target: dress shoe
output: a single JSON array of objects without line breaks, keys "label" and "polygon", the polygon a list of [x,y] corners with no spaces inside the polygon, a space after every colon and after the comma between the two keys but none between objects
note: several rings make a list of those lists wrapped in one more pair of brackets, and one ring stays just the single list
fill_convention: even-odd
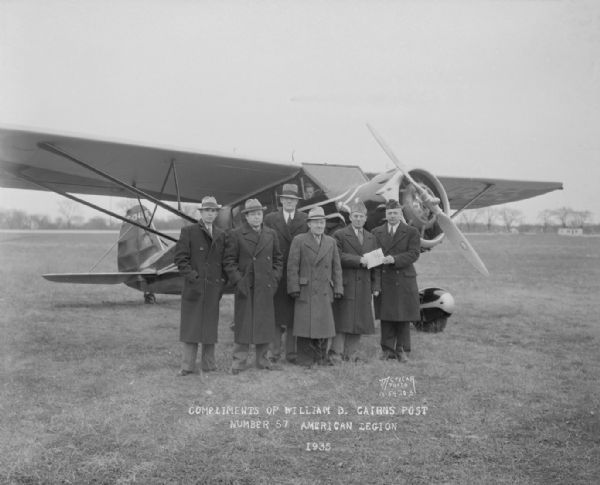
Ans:
[{"label": "dress shoe", "polygon": [[259,366],[259,369],[262,369],[272,371],[279,371],[283,370],[283,368],[276,364],[271,363],[267,364]]},{"label": "dress shoe", "polygon": [[402,349],[400,349],[397,354],[397,360],[402,363],[405,363],[409,361],[409,360],[404,350]]},{"label": "dress shoe", "polygon": [[242,372],[243,369],[232,368],[231,371],[232,375],[237,375]]},{"label": "dress shoe", "polygon": [[331,350],[329,350],[326,360],[332,363],[326,365],[332,365],[341,364],[344,359],[344,356],[339,354],[335,351]]},{"label": "dress shoe", "polygon": [[193,371],[181,369],[177,374],[178,377],[181,377],[189,375],[194,373]]}]

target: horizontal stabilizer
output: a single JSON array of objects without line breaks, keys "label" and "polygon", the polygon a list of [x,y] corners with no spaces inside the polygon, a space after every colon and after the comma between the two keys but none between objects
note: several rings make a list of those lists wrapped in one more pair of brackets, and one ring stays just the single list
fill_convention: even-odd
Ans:
[{"label": "horizontal stabilizer", "polygon": [[113,284],[126,283],[140,278],[158,275],[154,269],[149,271],[139,272],[122,272],[100,273],[61,273],[47,274],[41,275],[46,279],[50,281],[62,283],[91,284]]}]

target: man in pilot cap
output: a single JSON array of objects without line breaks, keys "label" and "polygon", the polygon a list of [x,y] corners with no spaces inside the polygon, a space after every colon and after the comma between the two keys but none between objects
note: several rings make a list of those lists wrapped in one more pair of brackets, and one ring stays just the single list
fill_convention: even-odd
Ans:
[{"label": "man in pilot cap", "polygon": [[307,216],[304,212],[295,211],[300,198],[298,194],[298,186],[294,184],[284,184],[280,195],[281,207],[278,211],[267,214],[264,219],[265,226],[272,228],[277,235],[280,249],[283,256],[283,277],[274,298],[275,312],[275,337],[271,346],[271,358],[274,363],[281,358],[282,336],[285,330],[285,349],[286,359],[291,362],[295,361],[296,345],[296,340],[293,335],[294,299],[289,296],[287,290],[287,261],[292,240],[297,235],[308,231]]},{"label": "man in pilot cap", "polygon": [[359,353],[359,345],[361,334],[375,334],[373,307],[373,296],[378,296],[380,289],[380,273],[379,268],[368,269],[364,254],[378,249],[379,245],[374,235],[364,229],[366,220],[367,210],[363,202],[357,198],[349,204],[351,225],[337,231],[334,234],[340,256],[343,273],[344,295],[342,299],[336,300],[333,305],[336,333],[331,345],[330,358],[335,362],[340,360],[361,361],[366,360]]},{"label": "man in pilot cap", "polygon": [[256,199],[248,199],[241,214],[247,219],[242,226],[231,231],[227,239],[224,260],[224,266],[230,282],[236,286],[234,308],[234,343],[232,373],[237,374],[246,368],[250,344],[256,345],[256,367],[263,369],[277,369],[267,358],[268,347],[275,335],[275,319],[273,298],[282,275],[282,267],[283,263],[277,236],[273,230],[263,225],[263,212],[266,208]]},{"label": "man in pilot cap", "polygon": [[198,223],[183,227],[175,248],[174,261],[184,279],[181,303],[180,338],[183,343],[183,355],[180,376],[185,376],[194,372],[198,348],[198,343],[202,343],[201,367],[203,371],[216,371],[215,349],[218,333],[219,305],[225,282],[225,275],[223,271],[223,257],[225,245],[225,232],[213,224],[221,207],[214,197],[208,196],[203,198],[199,208],[201,219]]},{"label": "man in pilot cap", "polygon": [[310,210],[308,217],[309,232],[296,236],[292,241],[288,261],[287,280],[288,292],[295,300],[293,333],[297,338],[297,355],[296,364],[309,367],[314,364],[329,365],[331,363],[327,356],[327,340],[335,336],[335,327],[332,308],[333,298],[341,298],[343,294],[342,271],[337,246],[333,238],[324,234],[326,220],[323,208],[317,207]]},{"label": "man in pilot cap", "polygon": [[410,323],[420,319],[420,308],[416,274],[413,264],[418,258],[420,253],[420,235],[416,228],[408,225],[404,222],[401,205],[395,200],[389,200],[386,204],[386,216],[387,222],[372,231],[384,253],[385,257],[381,272],[381,294],[375,298],[375,314],[381,321],[381,344],[384,359],[397,359],[401,362],[407,361],[407,354],[411,351],[410,334]]}]

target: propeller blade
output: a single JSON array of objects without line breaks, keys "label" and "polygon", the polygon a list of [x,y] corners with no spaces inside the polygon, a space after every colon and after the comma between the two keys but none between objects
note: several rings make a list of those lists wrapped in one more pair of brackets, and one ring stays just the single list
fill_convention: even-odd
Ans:
[{"label": "propeller blade", "polygon": [[484,276],[489,276],[489,272],[475,250],[464,235],[458,228],[450,217],[441,210],[437,215],[437,221],[446,236],[454,246],[458,248],[465,259],[469,262]]},{"label": "propeller blade", "polygon": [[375,139],[383,150],[402,174],[414,185],[417,185],[415,181],[412,178],[407,167],[397,158],[391,149],[386,143],[383,139],[374,129],[371,125],[367,123],[366,125]]},{"label": "propeller blade", "polygon": [[473,265],[479,272],[485,276],[489,276],[489,272],[475,250],[455,224],[453,220],[439,207],[439,199],[434,199],[418,184],[414,180],[405,166],[396,156],[380,135],[367,123],[367,127],[377,142],[399,170],[420,194],[424,202],[437,216],[438,223],[450,242],[458,248],[465,259]]}]

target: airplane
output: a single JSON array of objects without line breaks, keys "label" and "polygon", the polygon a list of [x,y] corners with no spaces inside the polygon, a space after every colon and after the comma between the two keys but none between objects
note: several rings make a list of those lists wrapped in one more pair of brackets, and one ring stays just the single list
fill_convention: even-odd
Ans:
[{"label": "airplane", "polygon": [[[406,222],[421,231],[421,251],[431,251],[446,237],[481,274],[487,275],[488,271],[474,249],[452,220],[464,210],[518,201],[562,189],[562,183],[484,178],[438,177],[422,168],[408,170],[374,128],[366,125],[374,138],[397,168],[377,174],[366,174],[359,166],[330,164],[273,162],[227,155],[150,146],[0,126],[0,187],[51,191],[123,221],[118,240],[118,273],[59,273],[42,275],[48,280],[67,283],[112,284],[122,283],[143,292],[146,303],[154,303],[156,294],[180,294],[183,281],[173,261],[174,237],[155,228],[153,221],[158,206],[191,223],[198,221],[182,210],[182,202],[198,202],[206,195],[212,195],[223,205],[215,224],[227,230],[241,223],[241,212],[245,199],[255,198],[272,210],[278,209],[278,192],[284,183],[295,183],[305,195],[309,185],[316,189],[315,195],[299,204],[299,210],[307,211],[321,205],[326,212],[328,233],[348,223],[348,203],[357,198],[363,201],[368,210],[366,228],[370,229],[384,222],[386,200],[400,200]],[[455,303],[451,293],[441,288],[425,288],[420,291],[422,321],[414,325],[420,330],[435,332],[443,330],[447,319],[454,311]],[[74,194],[138,198],[138,205],[122,215],[85,200]],[[155,205],[152,212],[141,203],[143,199]],[[166,202],[178,202],[174,208]]]}]

